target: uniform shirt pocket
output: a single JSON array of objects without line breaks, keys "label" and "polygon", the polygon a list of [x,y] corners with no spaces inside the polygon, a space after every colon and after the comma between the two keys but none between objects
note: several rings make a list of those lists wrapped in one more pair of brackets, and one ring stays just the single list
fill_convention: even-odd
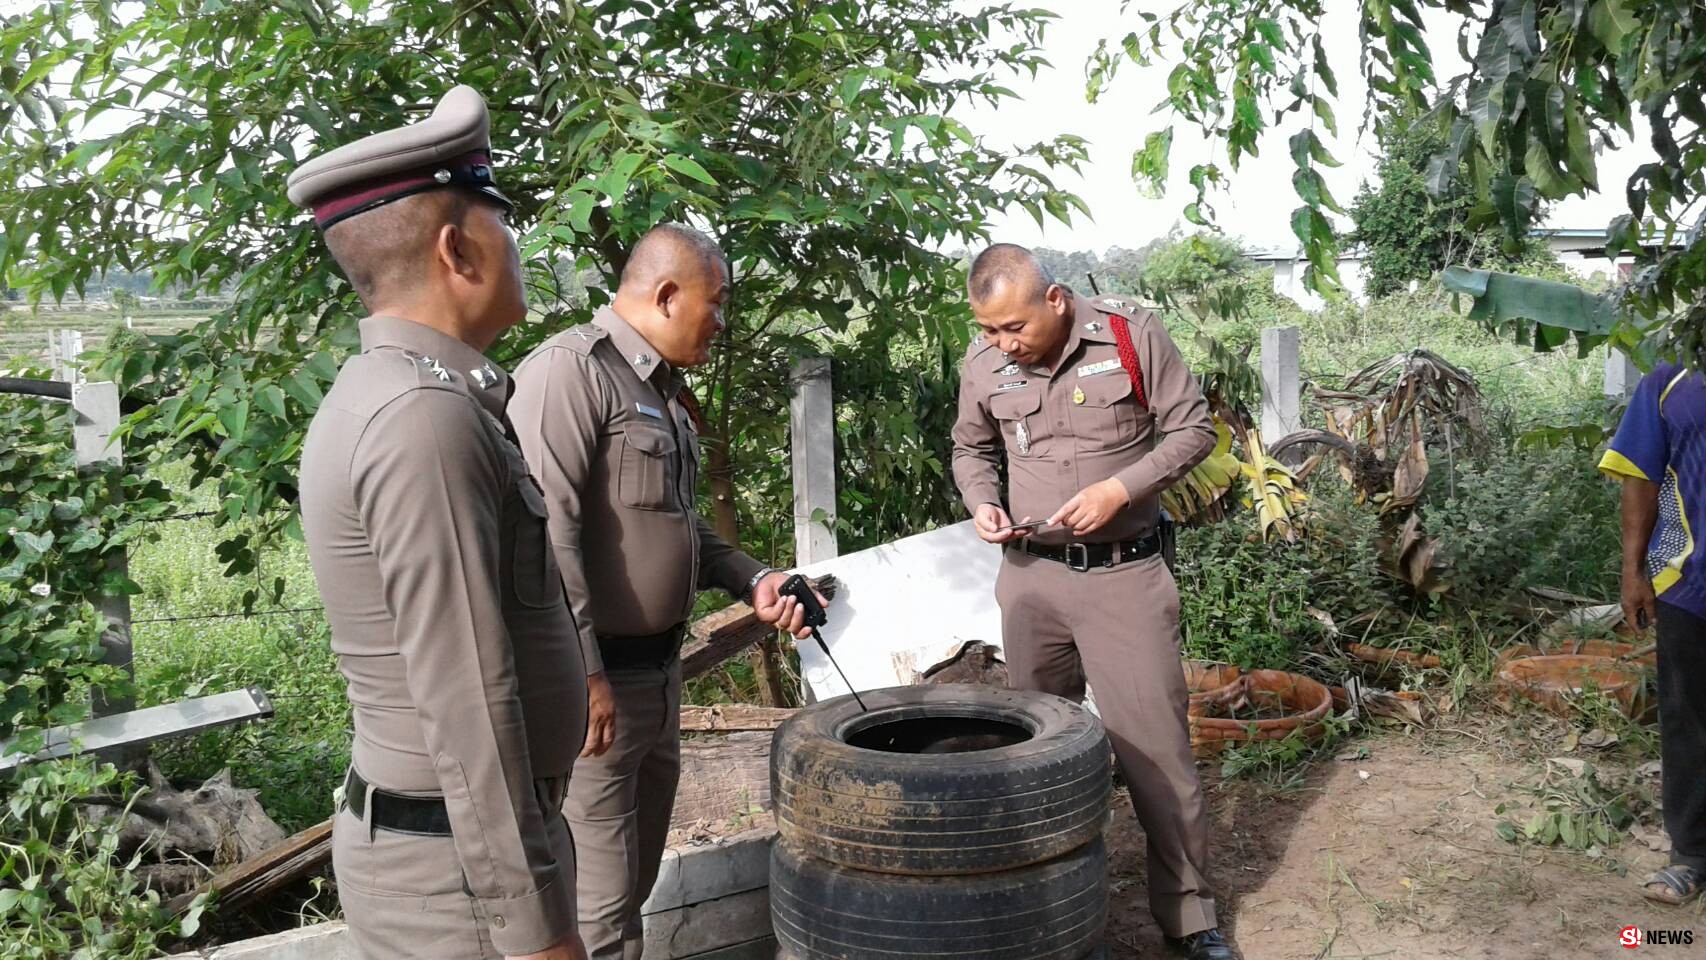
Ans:
[{"label": "uniform shirt pocket", "polygon": [[632,508],[658,510],[669,509],[672,505],[669,489],[669,458],[671,439],[664,431],[637,425],[623,427],[618,486],[621,503]]},{"label": "uniform shirt pocket", "polygon": [[1083,403],[1074,403],[1071,415],[1079,449],[1088,450],[1104,450],[1122,448],[1137,440],[1140,432],[1140,418],[1147,420],[1149,412],[1139,410],[1129,376],[1121,371],[1080,379],[1076,387],[1083,395]]},{"label": "uniform shirt pocket", "polygon": [[1035,457],[1044,455],[1048,434],[1043,417],[1037,415],[1041,408],[1042,398],[1040,389],[995,394],[988,402],[990,414],[999,424],[1008,454],[1012,457]]},{"label": "uniform shirt pocket", "polygon": [[534,608],[550,608],[562,600],[561,584],[549,541],[547,505],[531,477],[525,475],[516,483],[521,507],[514,531],[514,548],[512,579],[515,596],[523,605]]}]

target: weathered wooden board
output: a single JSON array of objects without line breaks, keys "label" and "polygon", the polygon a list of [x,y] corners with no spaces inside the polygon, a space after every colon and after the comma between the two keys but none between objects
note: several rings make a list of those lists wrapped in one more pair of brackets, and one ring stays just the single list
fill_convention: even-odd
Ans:
[{"label": "weathered wooden board", "polygon": [[762,707],[744,704],[723,704],[710,706],[683,705],[681,709],[680,728],[683,733],[726,733],[774,730],[797,711],[793,708]]},{"label": "weathered wooden board", "polygon": [[221,872],[200,890],[175,898],[166,905],[169,912],[176,912],[188,906],[195,894],[210,889],[217,892],[222,909],[233,910],[262,901],[301,878],[321,869],[330,862],[332,821],[329,819],[288,838],[260,855]]}]

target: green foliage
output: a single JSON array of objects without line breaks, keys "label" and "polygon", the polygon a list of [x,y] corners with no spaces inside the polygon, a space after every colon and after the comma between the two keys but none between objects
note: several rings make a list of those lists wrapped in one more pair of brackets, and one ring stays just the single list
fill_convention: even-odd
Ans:
[{"label": "green foliage", "polygon": [[1478,462],[1459,462],[1454,468],[1436,453],[1420,507],[1423,528],[1441,541],[1440,557],[1454,593],[1479,603],[1494,603],[1530,586],[1548,586],[1587,596],[1616,597],[1618,580],[1618,485],[1599,476],[1593,453],[1564,448],[1496,454]]},{"label": "green foliage", "polygon": [[1163,291],[1178,300],[1198,307],[1199,315],[1232,313],[1232,310],[1216,310],[1211,306],[1218,291],[1237,284],[1252,272],[1239,243],[1221,234],[1210,232],[1201,232],[1172,238],[1152,250],[1143,265],[1141,280],[1147,288]]},{"label": "green foliage", "polygon": [[88,797],[108,795],[119,796],[117,811],[126,812],[142,795],[132,794],[111,765],[81,758],[30,767],[16,775],[3,794],[8,800],[0,810],[0,960],[143,960],[157,956],[171,940],[196,933],[207,895],[201,895],[181,917],[171,917],[161,907],[160,897],[135,871],[146,851],[140,849],[127,859],[120,856],[118,832],[97,818],[86,815]]},{"label": "green foliage", "polygon": [[924,342],[910,339],[839,350],[834,354],[838,497],[837,537],[843,552],[867,548],[895,539],[897,533],[916,533],[963,519],[964,514],[947,468],[952,456],[952,429],[957,413],[960,365],[972,332],[968,325],[949,330],[944,339]]},{"label": "green foliage", "polygon": [[1186,326],[1190,333],[1175,329],[1174,336],[1195,371],[1207,397],[1217,412],[1238,411],[1242,417],[1260,402],[1260,377],[1249,359],[1259,342],[1262,320],[1280,311],[1272,291],[1272,274],[1253,270],[1239,242],[1220,234],[1206,231],[1184,236],[1175,231],[1150,245],[1135,289],[1156,304],[1174,327]]},{"label": "green foliage", "polygon": [[1376,170],[1377,183],[1365,183],[1348,210],[1354,228],[1346,240],[1365,252],[1366,293],[1372,299],[1403,291],[1412,282],[1427,283],[1448,266],[1461,265],[1497,270],[1513,270],[1530,263],[1554,260],[1542,239],[1524,236],[1514,256],[1506,253],[1496,224],[1470,225],[1475,199],[1471,188],[1463,181],[1454,181],[1438,196],[1431,194],[1426,180],[1431,159],[1449,144],[1438,128],[1417,117],[1388,125],[1381,138],[1382,154]]},{"label": "green foliage", "polygon": [[[491,102],[502,184],[514,199],[538,317],[492,351],[503,362],[607,300],[603,291],[562,290],[558,266],[565,258],[614,282],[633,239],[662,219],[708,222],[732,259],[734,279],[727,347],[696,380],[710,424],[712,511],[722,529],[737,527],[738,483],[779,468],[770,448],[746,443],[781,411],[786,362],[863,319],[880,343],[889,333],[936,333],[965,321],[957,273],[938,247],[984,234],[990,213],[1016,203],[1039,217],[1066,218],[1078,199],[1053,187],[1045,170],[1080,162],[1084,143],[1066,135],[1012,151],[989,148],[949,116],[956,102],[1006,100],[1005,73],[1037,69],[1044,13],[995,5],[965,10],[923,0],[769,4],[615,2],[558,6],[511,3],[200,4],[190,16],[176,3],[116,6],[91,0],[43,4],[3,21],[0,61],[10,95],[0,178],[0,274],[33,299],[66,296],[111,266],[150,271],[157,290],[228,291],[234,302],[188,334],[116,342],[102,370],[149,404],[132,422],[139,451],[158,461],[193,460],[196,480],[215,480],[229,539],[221,554],[234,574],[252,569],[256,541],[290,525],[295,456],[305,427],[339,361],[355,346],[358,307],[306,218],[284,199],[284,180],[309,145],[338,143],[415,118],[452,82],[472,83]],[[97,138],[87,132],[97,117],[117,130]]]},{"label": "green foliage", "polygon": [[1319,626],[1307,613],[1313,591],[1313,564],[1307,543],[1275,545],[1250,536],[1248,524],[1227,521],[1202,527],[1180,529],[1176,575],[1179,585],[1184,653],[1188,658],[1230,662],[1249,667],[1280,668],[1295,663],[1298,652],[1319,635]]},{"label": "green foliage", "polygon": [[[1525,822],[1502,819],[1494,826],[1498,837],[1510,843],[1524,842],[1544,846],[1560,845],[1571,850],[1586,851],[1610,847],[1637,818],[1655,805],[1651,791],[1636,774],[1612,772],[1585,762],[1579,775],[1553,761],[1538,783],[1524,788],[1534,798],[1534,811]],[[1505,815],[1509,805],[1501,804],[1495,808],[1495,815]]]},{"label": "green foliage", "polygon": [[108,567],[108,558],[148,532],[143,520],[170,510],[165,488],[133,468],[77,470],[71,446],[73,415],[66,403],[32,397],[0,396],[0,526],[7,534],[0,542],[0,690],[0,739],[86,717],[89,687],[105,687],[118,695],[125,689],[120,673],[102,664],[101,619],[94,605],[101,596],[135,592],[135,583]]},{"label": "green foliage", "polygon": [[1223,779],[1250,778],[1280,790],[1296,789],[1302,785],[1309,771],[1310,763],[1335,748],[1350,730],[1351,721],[1338,714],[1331,714],[1322,721],[1322,732],[1319,738],[1309,741],[1296,729],[1280,740],[1254,740],[1230,745],[1220,755],[1220,772]]},{"label": "green foliage", "polygon": [[[304,548],[291,540],[260,551],[257,573],[241,578],[222,577],[216,554],[221,534],[209,518],[163,522],[156,538],[132,553],[132,571],[142,590],[132,601],[134,625],[138,702],[146,706],[258,685],[269,693],[277,713],[267,721],[212,730],[155,744],[151,754],[170,779],[199,782],[230,766],[235,783],[258,790],[262,806],[287,830],[308,827],[332,813],[332,791],[341,781],[348,759],[351,734],[348,704]],[[264,594],[252,618],[193,619],[207,615],[241,611],[252,590]],[[210,487],[183,495],[181,509],[189,513],[211,507]],[[167,479],[179,482],[187,471],[167,471]]]},{"label": "green foliage", "polygon": [[[1174,61],[1161,107],[1224,145],[1231,169],[1258,150],[1263,132],[1287,126],[1299,200],[1292,227],[1310,263],[1304,282],[1322,293],[1337,287],[1334,266],[1337,238],[1325,212],[1338,210],[1316,168],[1335,164],[1316,131],[1338,132],[1334,105],[1341,105],[1335,69],[1360,69],[1367,79],[1367,101],[1355,105],[1378,136],[1417,118],[1443,146],[1430,159],[1423,183],[1431,197],[1449,197],[1455,188],[1471,198],[1468,226],[1500,225],[1505,254],[1518,257],[1545,202],[1601,191],[1595,145],[1634,136],[1636,113],[1646,121],[1656,161],[1640,165],[1623,186],[1629,211],[1608,223],[1607,255],[1633,254],[1645,267],[1613,295],[1625,311],[1617,342],[1633,348],[1649,326],[1664,322],[1666,348],[1694,358],[1706,351],[1706,242],[1693,226],[1706,156],[1706,103],[1696,74],[1706,44],[1697,10],[1689,4],[1607,0],[1475,4],[1466,0],[1358,0],[1362,44],[1329,49],[1323,40],[1324,2],[1311,0],[1253,4],[1235,0],[1204,0],[1159,17],[1128,2],[1123,7],[1140,21],[1118,44],[1102,43],[1089,72],[1089,97],[1101,95],[1124,62]],[[1425,35],[1434,13],[1448,15],[1468,69],[1462,75],[1441,80]],[[1172,125],[1153,133],[1133,158],[1134,179],[1151,190],[1167,175]],[[1205,161],[1189,171],[1197,196],[1183,211],[1196,223],[1213,217],[1206,195],[1226,179],[1218,164]]]}]

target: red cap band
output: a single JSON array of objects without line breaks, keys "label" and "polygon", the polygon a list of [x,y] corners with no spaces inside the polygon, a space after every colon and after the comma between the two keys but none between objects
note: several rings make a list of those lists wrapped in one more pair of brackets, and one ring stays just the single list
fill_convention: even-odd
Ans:
[{"label": "red cap band", "polygon": [[[486,151],[475,151],[446,162],[387,175],[356,183],[318,199],[312,206],[312,212],[318,225],[323,228],[346,217],[397,198],[435,188],[467,185],[471,179],[463,172],[477,166],[490,168],[490,160]],[[451,175],[447,180],[438,176],[441,170]]]}]

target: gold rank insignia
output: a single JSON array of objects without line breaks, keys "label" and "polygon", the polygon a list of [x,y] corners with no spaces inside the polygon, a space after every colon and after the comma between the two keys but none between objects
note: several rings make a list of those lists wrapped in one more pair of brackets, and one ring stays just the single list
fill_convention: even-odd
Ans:
[{"label": "gold rank insignia", "polygon": [[1072,397],[1072,402],[1076,405],[1083,405],[1086,401],[1086,396],[1080,386],[1074,390]]}]

